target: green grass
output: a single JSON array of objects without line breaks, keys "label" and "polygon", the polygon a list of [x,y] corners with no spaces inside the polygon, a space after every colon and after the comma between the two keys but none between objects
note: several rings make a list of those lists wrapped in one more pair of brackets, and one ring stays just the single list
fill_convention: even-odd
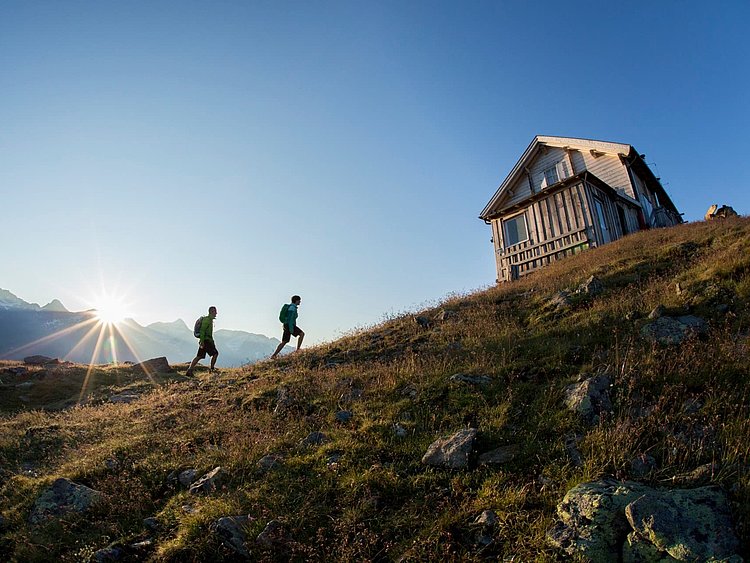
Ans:
[{"label": "green grass", "polygon": [[[2,397],[0,427],[0,505],[6,525],[0,532],[0,555],[15,561],[78,561],[112,542],[132,543],[150,536],[154,542],[149,561],[231,560],[231,553],[209,529],[220,516],[250,515],[247,531],[254,557],[261,560],[480,560],[516,557],[516,561],[554,561],[557,555],[543,538],[554,517],[555,506],[572,485],[605,475],[632,479],[631,460],[644,452],[656,458],[657,469],[642,481],[660,487],[706,463],[719,463],[712,481],[728,491],[737,532],[744,546],[750,545],[750,398],[747,381],[750,352],[750,220],[738,219],[638,233],[612,244],[565,259],[526,279],[473,294],[452,296],[421,314],[431,318],[446,310],[450,314],[425,331],[407,314],[289,357],[236,370],[224,370],[217,380],[199,372],[199,386],[178,375],[149,382],[121,367],[95,367],[82,395],[86,367],[68,368],[64,375],[39,380],[37,386]],[[517,444],[517,456],[501,468],[477,467],[458,472],[426,467],[419,462],[430,442],[469,425],[478,428],[477,452]],[[90,513],[32,528],[26,521],[35,497],[59,475],[103,491],[107,499]],[[614,413],[590,428],[562,406],[563,388],[580,377],[606,372],[611,378]],[[676,348],[653,346],[638,336],[649,312],[660,303],[672,314],[697,314],[710,322],[709,335]],[[201,475],[219,465],[230,474],[224,488],[209,496],[192,496],[167,478],[171,472],[195,467]],[[574,289],[592,274],[602,279],[606,292],[595,298],[576,297],[567,312],[551,312],[546,303],[557,291]],[[282,522],[287,536],[285,552],[264,551],[252,541],[272,518]],[[485,509],[495,510],[500,521],[490,546],[480,547],[473,521]],[[130,386],[144,390],[143,398],[131,404],[108,404],[105,398]],[[492,383],[479,388],[449,381],[451,374],[490,375]],[[573,464],[565,448],[566,436],[577,435],[582,464]],[[256,463],[266,454],[280,454],[282,465],[264,473]],[[306,447],[299,442],[312,431],[323,431],[328,439],[322,446]],[[141,520],[154,516],[162,523],[157,533],[147,532]],[[334,419],[338,409],[352,410],[353,420],[343,425]],[[274,412],[281,387],[290,400],[284,412]],[[403,438],[392,432],[396,422],[407,430]],[[718,312],[717,305],[729,305],[729,313]]]}]

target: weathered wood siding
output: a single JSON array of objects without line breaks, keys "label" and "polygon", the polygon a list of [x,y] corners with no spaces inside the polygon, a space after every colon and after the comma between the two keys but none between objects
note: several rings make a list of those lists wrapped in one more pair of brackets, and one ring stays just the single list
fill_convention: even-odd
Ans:
[{"label": "weathered wood siding", "polygon": [[630,197],[635,198],[634,191],[627,168],[618,155],[605,154],[600,156],[593,156],[590,151],[576,151],[580,156],[586,169],[613,188],[617,190],[621,190]]},{"label": "weathered wood siding", "polygon": [[512,185],[510,191],[511,195],[504,205],[506,207],[510,207],[541,191],[544,178],[544,171],[561,161],[565,162],[569,177],[573,174],[574,168],[567,151],[563,149],[554,147],[542,147],[533,159],[529,167]]}]

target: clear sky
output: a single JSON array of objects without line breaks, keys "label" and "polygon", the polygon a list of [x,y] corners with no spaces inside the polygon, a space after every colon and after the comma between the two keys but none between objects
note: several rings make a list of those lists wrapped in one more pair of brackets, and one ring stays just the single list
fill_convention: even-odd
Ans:
[{"label": "clear sky", "polygon": [[490,285],[495,277],[490,228],[476,218],[535,134],[581,137],[632,144],[642,152],[687,220],[698,220],[712,203],[733,205],[740,214],[749,214],[750,42],[747,37],[750,4],[747,0],[630,2],[572,1],[417,2],[153,1],[0,1],[0,200],[2,207],[0,286],[41,305],[57,297],[72,311],[90,307],[102,291],[125,295],[134,318],[143,324],[184,318],[189,324],[214,303],[219,309],[217,328],[239,329],[279,337],[278,309],[295,292],[303,297],[299,321],[313,344],[445,297]]}]

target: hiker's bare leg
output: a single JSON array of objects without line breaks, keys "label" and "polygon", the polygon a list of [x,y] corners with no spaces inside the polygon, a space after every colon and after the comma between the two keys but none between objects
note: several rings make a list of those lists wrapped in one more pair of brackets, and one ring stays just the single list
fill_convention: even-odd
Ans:
[{"label": "hiker's bare leg", "polygon": [[286,342],[282,341],[278,346],[274,353],[269,357],[272,359],[274,359],[286,345],[288,341]]},{"label": "hiker's bare leg", "polygon": [[211,357],[210,370],[214,370],[215,365],[219,354],[217,353]]},{"label": "hiker's bare leg", "polygon": [[301,347],[305,333],[301,330],[299,331],[300,333],[298,338],[297,349],[298,351]]},{"label": "hiker's bare leg", "polygon": [[192,361],[186,373],[190,373],[192,372],[194,368],[200,360],[200,358],[199,357],[195,357]]}]

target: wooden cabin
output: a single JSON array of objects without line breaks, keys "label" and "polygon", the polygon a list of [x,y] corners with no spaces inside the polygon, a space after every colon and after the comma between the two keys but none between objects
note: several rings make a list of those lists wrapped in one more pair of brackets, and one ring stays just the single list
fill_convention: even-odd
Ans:
[{"label": "wooden cabin", "polygon": [[564,137],[536,136],[487,204],[479,217],[491,226],[497,267],[497,282],[514,280],[565,256],[610,242],[638,230],[675,225],[682,222],[681,216],[659,181],[647,165],[643,155],[627,144]]}]

